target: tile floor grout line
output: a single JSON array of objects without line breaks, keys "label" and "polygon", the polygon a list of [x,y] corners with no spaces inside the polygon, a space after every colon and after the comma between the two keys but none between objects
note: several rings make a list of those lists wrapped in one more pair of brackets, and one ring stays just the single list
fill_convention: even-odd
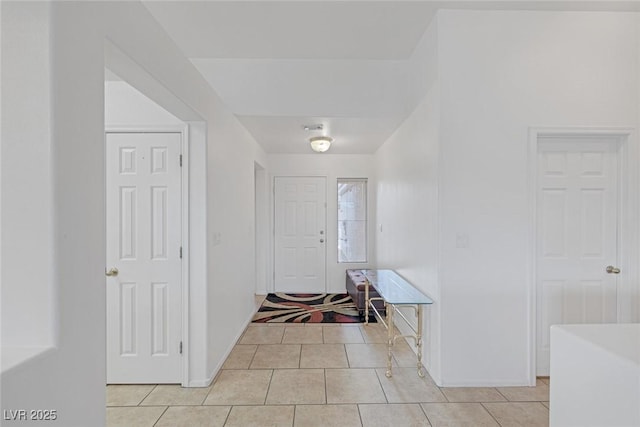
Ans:
[{"label": "tile floor grout line", "polygon": [[158,386],[160,384],[154,384],[152,388],[140,401],[137,405],[134,406],[140,407],[141,405],[149,396]]},{"label": "tile floor grout line", "polygon": [[498,387],[494,387],[494,389],[506,400],[504,401],[510,402],[510,400],[500,391]]},{"label": "tile floor grout line", "polygon": [[390,404],[389,399],[382,384],[382,382],[379,374],[378,373],[378,369],[381,369],[379,368],[373,368],[373,370],[375,374],[377,379],[386,401],[386,404]]},{"label": "tile floor grout line", "polygon": [[364,338],[364,336],[360,325],[358,325],[358,332],[359,332],[363,342],[365,341]]},{"label": "tile floor grout line", "polygon": [[298,405],[296,404],[292,406],[294,406],[294,411],[292,421],[291,427],[294,427],[295,423],[296,415],[297,411],[297,407]]},{"label": "tile floor grout line", "polygon": [[[195,406],[204,406],[204,403],[208,397],[212,390],[213,386],[213,380],[212,383],[207,387],[208,389],[208,391],[202,400],[202,402],[198,405]],[[219,372],[222,372],[222,369],[220,369]]]},{"label": "tile floor grout line", "polygon": [[[248,365],[246,369],[249,370],[254,360],[258,350],[259,345],[256,345],[255,349],[252,355]],[[226,363],[226,360],[225,361]]]},{"label": "tile floor grout line", "polygon": [[269,378],[269,384],[268,384],[264,399],[262,406],[265,406],[267,401],[268,395],[270,390],[271,384],[275,370],[276,369],[271,369],[271,374]]},{"label": "tile floor grout line", "polygon": [[483,402],[480,402],[480,404],[484,409],[495,421],[499,426],[503,426],[502,425],[489,409],[487,408]]},{"label": "tile floor grout line", "polygon": [[430,426],[433,426],[433,424],[429,418],[429,417],[425,408],[424,407],[424,403],[420,403],[418,404],[425,416]]},{"label": "tile floor grout line", "polygon": [[342,348],[345,359],[347,362],[347,369],[351,367],[347,351],[346,350],[346,344],[344,343],[342,343]]},{"label": "tile floor grout line", "polygon": [[155,422],[154,421],[153,427],[155,427],[164,415],[168,410],[170,406],[166,406],[165,409]]},{"label": "tile floor grout line", "polygon": [[227,423],[229,419],[231,412],[234,406],[232,404],[229,408],[229,411],[228,411],[224,421],[222,425],[224,427]]},{"label": "tile floor grout line", "polygon": [[328,404],[328,398],[327,381],[327,370],[325,367],[323,370],[324,374],[325,392],[325,404]]},{"label": "tile floor grout line", "polygon": [[360,404],[356,404],[356,408],[357,408],[360,421],[361,426],[363,427],[364,425],[364,423],[362,419],[362,415],[360,409]]},{"label": "tile floor grout line", "polygon": [[443,395],[447,403],[452,403],[447,396],[442,390],[443,387],[441,387],[437,386],[437,383],[436,386],[442,395]]}]

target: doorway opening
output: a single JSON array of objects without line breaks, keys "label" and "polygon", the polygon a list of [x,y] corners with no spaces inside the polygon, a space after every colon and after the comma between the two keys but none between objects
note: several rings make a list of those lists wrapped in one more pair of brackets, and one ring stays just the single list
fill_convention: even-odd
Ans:
[{"label": "doorway opening", "polygon": [[105,287],[107,291],[107,383],[144,384],[173,383],[188,385],[188,323],[189,277],[188,144],[187,125],[142,94],[112,72],[107,71],[105,85],[106,232],[107,250]]}]

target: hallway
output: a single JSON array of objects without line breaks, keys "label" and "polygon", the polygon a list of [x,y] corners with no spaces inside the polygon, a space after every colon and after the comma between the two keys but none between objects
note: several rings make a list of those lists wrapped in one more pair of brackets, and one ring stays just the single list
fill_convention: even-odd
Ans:
[{"label": "hallway", "polygon": [[[549,387],[539,353],[551,357],[549,325],[565,323],[640,322],[640,21],[640,2],[598,2],[500,1],[142,1],[0,1],[2,61],[2,120],[1,263],[2,337],[0,341],[2,410],[10,414],[22,408],[56,411],[56,424],[64,427],[118,425],[251,425],[247,418],[277,425],[401,425],[548,425]],[[276,210],[276,178],[309,177],[324,179],[324,220],[307,228],[313,242],[300,265],[325,264],[319,292],[338,293],[345,291],[345,269],[393,269],[434,302],[424,321],[424,357],[433,380],[417,378],[408,344],[396,348],[394,378],[384,377],[384,338],[376,326],[247,326],[254,313],[253,295],[277,292],[276,220],[294,224]],[[181,153],[155,151],[156,172],[181,162],[179,226],[170,229],[159,184],[156,215],[129,224],[122,233],[107,232],[106,131],[133,132],[183,133]],[[182,377],[107,378],[107,330],[107,299],[117,291],[127,298],[118,320],[134,338],[149,336],[147,305],[153,304],[156,354],[174,354]],[[155,259],[171,257],[176,279],[153,279],[157,291],[152,299],[135,289],[141,281],[127,278],[122,265],[143,256],[151,246],[133,235],[157,230]],[[348,219],[340,216],[339,184],[366,179],[366,210]],[[541,187],[542,179],[565,182],[578,156],[583,163],[578,173],[594,185],[575,198],[558,185]],[[568,253],[581,253],[595,273],[565,275],[559,261]],[[347,262],[340,261],[347,223],[362,240],[361,255]],[[148,169],[140,161],[121,146],[119,173],[125,175]],[[150,192],[126,183],[131,214]],[[563,371],[554,373],[553,417],[562,410],[561,393]],[[585,146],[570,152],[543,148],[562,139]],[[605,415],[612,405],[600,398],[586,407]],[[107,258],[108,238],[121,240],[115,257]],[[592,151],[593,137],[610,139],[604,151]],[[142,350],[121,341],[119,354],[141,354]],[[163,307],[181,301],[182,311],[163,316]],[[151,383],[147,386],[105,386],[108,381]],[[311,144],[331,139],[330,150],[320,153]],[[607,316],[602,319],[595,300],[606,300]],[[599,225],[604,217],[619,219],[609,229]],[[181,292],[164,293],[170,283],[181,283]],[[559,273],[542,271],[545,256]],[[608,369],[592,368],[585,381]],[[580,304],[563,304],[565,294]],[[27,423],[7,419],[7,426]]]},{"label": "hallway", "polygon": [[405,341],[399,341],[394,348],[394,376],[390,379],[385,378],[386,348],[386,332],[380,324],[282,325],[250,324],[224,364],[211,387],[186,389],[176,385],[111,385],[107,387],[107,423],[108,427],[127,426],[287,426],[445,426],[548,426],[549,385],[546,379],[539,380],[536,387],[478,388],[438,388],[429,376],[421,380],[415,373],[415,356]]}]

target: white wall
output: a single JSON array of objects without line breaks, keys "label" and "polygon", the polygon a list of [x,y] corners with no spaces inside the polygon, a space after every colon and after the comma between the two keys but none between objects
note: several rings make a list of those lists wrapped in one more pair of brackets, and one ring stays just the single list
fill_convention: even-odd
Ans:
[{"label": "white wall", "polygon": [[[416,89],[413,112],[375,154],[377,181],[377,203],[376,248],[378,268],[394,269],[416,287],[434,300],[434,304],[426,308],[424,322],[424,354],[423,363],[436,382],[440,382],[440,292],[438,277],[439,254],[438,249],[439,240],[438,215],[440,98],[438,77],[437,20],[433,21],[421,39],[410,59],[412,84]],[[402,331],[407,329],[403,322],[397,322]],[[407,312],[407,318],[411,319],[413,314]]]},{"label": "white wall", "polygon": [[[14,7],[10,4],[2,6],[2,111],[2,186],[0,194],[2,198],[2,268],[0,272],[2,283],[2,348],[22,348],[47,347],[53,345],[55,338],[54,308],[50,303],[55,294],[54,288],[42,285],[48,283],[53,261],[52,251],[51,184],[50,158],[51,154],[49,76],[49,5],[33,3],[23,7]],[[11,364],[14,357],[4,350],[2,359],[3,367]],[[27,260],[37,262],[42,268],[24,267]]]},{"label": "white wall", "polygon": [[208,310],[208,373],[215,374],[255,311],[255,249],[254,166],[256,162],[266,167],[266,156],[249,133],[222,104],[217,104],[209,116],[214,120],[209,120],[208,173],[208,219],[209,285],[207,298]]},{"label": "white wall", "polygon": [[268,277],[271,242],[271,233],[269,208],[270,204],[271,185],[267,171],[264,166],[256,162],[254,166],[254,171],[255,193],[254,197],[255,223],[255,236],[256,282],[255,284],[256,294],[266,295],[268,286]]},{"label": "white wall", "polygon": [[[638,29],[635,13],[503,12],[442,11],[438,14],[439,60],[441,95],[440,146],[441,151],[440,178],[441,257],[440,274],[442,326],[442,385],[528,384],[530,379],[529,277],[527,273],[529,249],[528,233],[530,218],[528,175],[528,130],[532,126],[636,127],[638,118]],[[468,241],[467,247],[458,247],[461,240]]]},{"label": "white wall", "polygon": [[132,126],[183,126],[186,124],[176,117],[144,95],[125,81],[105,81],[105,125],[107,128],[122,125],[129,127]]},{"label": "white wall", "polygon": [[[327,178],[327,233],[326,238],[327,292],[345,292],[345,269],[373,268],[375,264],[374,240],[375,232],[375,171],[374,157],[370,155],[335,155],[324,153],[322,154],[294,155],[268,155],[271,186],[273,188],[273,178],[277,176],[322,176]],[[337,178],[368,178],[368,263],[337,263]],[[273,229],[273,192],[271,191],[272,204],[271,209],[270,229]],[[273,277],[273,259],[271,259],[269,277]],[[273,291],[273,279],[270,283],[269,293]]]},{"label": "white wall", "polygon": [[[377,222],[376,239],[377,267],[393,269],[424,293],[434,300],[434,304],[426,307],[424,319],[424,364],[434,380],[440,382],[440,290],[438,286],[439,242],[438,217],[438,149],[439,104],[437,82],[411,115],[386,143],[376,153],[377,177]],[[413,314],[408,312],[407,318],[411,319]],[[398,322],[399,327],[404,330],[403,324]]]},{"label": "white wall", "polygon": [[[636,286],[635,291],[635,297],[630,298],[630,308],[633,313],[635,313],[635,317],[632,321],[636,323],[640,323],[640,280],[636,280],[635,283]],[[636,85],[637,93],[637,111],[638,115],[637,120],[638,125],[637,125],[636,129],[640,129],[640,69],[637,71],[639,83]],[[636,18],[637,38],[640,40],[640,13],[636,13]],[[636,44],[636,52],[637,58],[640,58],[640,41]],[[640,231],[640,223],[635,223],[636,229]],[[637,131],[635,137],[638,138]]]},{"label": "white wall", "polygon": [[406,84],[409,95],[406,110],[407,117],[414,111],[436,84],[438,77],[438,20],[434,18],[418,42],[407,63],[407,75]]},{"label": "white wall", "polygon": [[[225,230],[222,243],[208,253],[209,287],[203,296],[213,314],[202,336],[192,338],[205,342],[204,357],[208,362],[201,372],[203,383],[214,375],[213,369],[230,349],[253,312],[253,256],[248,256],[246,248],[253,248],[253,213],[245,208],[253,205],[253,166],[255,161],[266,163],[265,155],[141,4],[132,2],[53,2],[40,22],[50,23],[49,41],[51,71],[41,75],[24,74],[25,79],[9,82],[15,86],[13,93],[3,92],[3,106],[26,102],[26,107],[15,119],[29,124],[30,140],[37,141],[42,135],[50,137],[50,152],[43,154],[43,162],[50,165],[51,174],[44,168],[2,169],[2,183],[29,178],[33,186],[45,188],[39,207],[44,219],[13,215],[17,205],[7,206],[3,187],[2,219],[13,217],[12,227],[28,229],[40,225],[36,220],[45,222],[42,236],[51,235],[51,248],[38,259],[26,255],[12,261],[25,272],[20,282],[10,283],[11,287],[30,283],[41,272],[45,278],[30,296],[36,297],[39,291],[54,290],[50,303],[58,317],[53,326],[60,330],[53,350],[2,373],[2,409],[29,408],[52,408],[58,410],[58,420],[47,424],[66,426],[104,425],[105,401],[104,184],[104,75],[105,61],[105,42],[107,38],[153,77],[165,91],[171,92],[207,123],[199,132],[206,131],[208,159],[209,230]],[[31,3],[2,3],[3,57],[7,42],[22,26],[34,21],[29,17],[19,19],[7,11],[14,6],[23,12]],[[15,144],[27,130],[18,128],[7,133],[3,116],[3,161],[6,146],[16,148],[16,154],[27,158],[32,146]],[[51,127],[46,120],[32,120],[28,109],[46,101],[50,93]],[[25,71],[20,61],[8,62],[2,59],[3,88],[7,87],[7,70]],[[16,235],[9,241],[3,224],[3,248],[19,244]],[[159,103],[185,122],[194,118],[174,111]],[[40,242],[30,242],[27,249],[38,251]],[[152,99],[161,98],[158,94],[144,92]],[[34,81],[38,91],[29,93]],[[17,307],[29,309],[24,300]],[[8,289],[3,279],[3,293]],[[6,261],[3,249],[3,268]]]},{"label": "white wall", "polygon": [[[528,187],[528,136],[530,127],[637,127],[639,110],[638,17],[632,13],[459,11],[441,10],[414,54],[415,70],[422,74],[429,92],[410,117],[376,153],[378,185],[377,215],[384,231],[377,233],[378,265],[396,269],[435,300],[428,327],[432,337],[426,363],[438,384],[446,386],[517,385],[531,384],[530,278],[528,274],[530,213]],[[437,71],[428,67],[430,57]]]}]

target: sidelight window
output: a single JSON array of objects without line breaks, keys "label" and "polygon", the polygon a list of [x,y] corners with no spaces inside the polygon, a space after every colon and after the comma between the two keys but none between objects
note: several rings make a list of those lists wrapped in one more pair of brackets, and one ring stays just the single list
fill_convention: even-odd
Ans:
[{"label": "sidelight window", "polygon": [[338,262],[343,263],[350,263],[367,262],[367,179],[353,179],[338,179],[337,183],[338,229]]}]

